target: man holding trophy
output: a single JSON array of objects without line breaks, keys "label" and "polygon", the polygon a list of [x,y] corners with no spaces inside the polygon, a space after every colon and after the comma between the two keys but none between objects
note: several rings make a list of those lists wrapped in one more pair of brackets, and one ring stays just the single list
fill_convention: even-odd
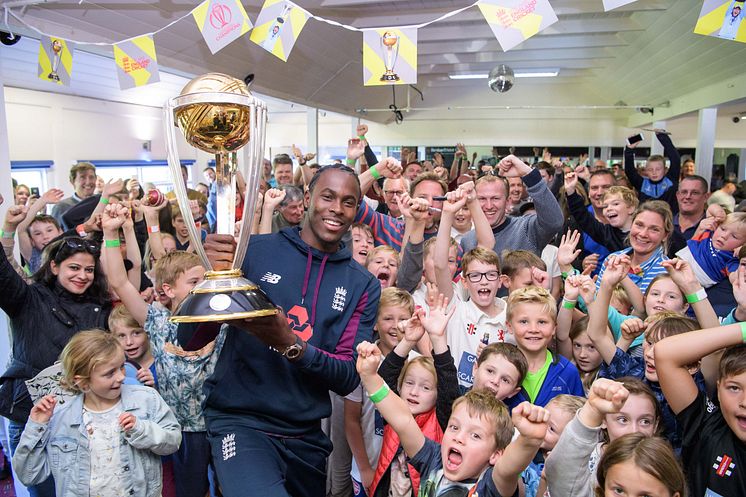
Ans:
[{"label": "man holding trophy", "polygon": [[[209,74],[192,81],[166,108],[169,163],[173,173],[178,164],[173,120],[177,120],[188,142],[204,150],[216,152],[218,192],[218,234],[210,236],[197,250],[209,270],[204,283],[198,285],[175,314],[174,320],[187,323],[213,321],[226,322],[231,325],[213,376],[205,382],[206,403],[204,411],[213,458],[223,496],[321,496],[325,495],[326,461],[332,445],[321,430],[320,420],[330,415],[329,389],[345,396],[358,385],[354,354],[357,344],[372,337],[381,284],[352,260],[351,251],[340,242],[351,225],[362,197],[357,176],[352,169],[342,165],[322,167],[311,182],[307,193],[308,215],[301,228],[286,228],[275,234],[248,237],[248,222],[236,241],[222,219],[230,216],[230,198],[235,198],[235,190],[227,192],[236,181],[229,175],[240,162],[237,152],[248,142],[247,194],[243,219],[251,219],[261,165],[266,117],[262,103],[253,98],[241,81],[224,75]],[[177,199],[188,224],[193,221],[188,208],[177,185]],[[218,125],[212,125],[212,115],[219,115]]]}]

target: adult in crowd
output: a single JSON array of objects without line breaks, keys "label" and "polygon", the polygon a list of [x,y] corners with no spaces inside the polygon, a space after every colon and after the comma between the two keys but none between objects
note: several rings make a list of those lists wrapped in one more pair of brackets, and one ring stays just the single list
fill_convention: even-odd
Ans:
[{"label": "adult in crowd", "polygon": [[14,188],[14,201],[15,205],[19,205],[23,206],[28,204],[29,197],[31,196],[31,192],[28,186],[21,184]]},{"label": "adult in crowd", "polygon": [[[8,431],[11,453],[17,447],[33,405],[28,391],[24,382],[56,362],[65,345],[79,331],[94,328],[105,329],[111,307],[107,284],[99,263],[100,246],[88,240],[77,237],[66,237],[47,246],[48,255],[40,269],[33,276],[33,283],[29,284],[16,273],[5,255],[0,255],[0,308],[10,317],[12,351],[9,366],[0,379],[0,414],[10,420]],[[12,206],[7,213],[3,228],[3,234],[13,233],[26,214],[22,206]],[[50,478],[41,484],[29,487],[31,497],[54,497],[54,481]]]},{"label": "adult in crowd", "polygon": [[[238,323],[230,329],[214,374],[205,384],[207,396],[205,412],[209,438],[223,495],[227,497],[257,495],[323,496],[325,492],[326,460],[332,446],[322,431],[320,421],[331,414],[329,390],[345,396],[357,386],[359,379],[355,371],[354,350],[359,342],[371,339],[380,295],[380,283],[352,259],[351,251],[339,241],[351,225],[362,196],[357,175],[347,165],[324,166],[314,177],[306,197],[310,208],[302,228],[286,228],[275,234],[252,237],[243,270],[248,277],[259,284],[273,302],[285,310],[277,315]],[[233,237],[212,235],[204,246],[215,268],[225,267],[232,261],[235,244]]]},{"label": "adult in crowd", "polygon": [[286,154],[279,154],[274,157],[272,164],[273,164],[273,177],[268,180],[271,187],[275,188],[282,185],[293,185],[293,162],[290,156]]},{"label": "adult in crowd", "polygon": [[[587,182],[588,196],[591,204],[586,208],[595,218],[598,221],[604,224],[608,224],[603,212],[603,198],[607,190],[616,184],[616,180],[610,169],[597,169],[589,174],[584,166],[576,168],[575,173],[581,178],[584,176]],[[604,245],[605,240],[594,240],[588,233],[583,232],[582,239],[583,253],[584,259],[589,258],[587,261],[600,267],[603,262],[610,252]]]},{"label": "adult in crowd", "polygon": [[69,179],[74,188],[74,193],[70,197],[66,197],[56,204],[52,211],[52,215],[58,222],[63,229],[68,229],[72,227],[64,224],[63,216],[67,210],[81,201],[92,196],[96,187],[96,169],[94,165],[88,162],[79,162],[70,169]]},{"label": "adult in crowd", "polygon": [[680,232],[687,241],[693,237],[700,222],[705,217],[707,204],[708,199],[710,195],[707,180],[701,176],[695,175],[689,175],[680,182],[676,195],[678,209],[678,213],[674,216],[673,221],[674,228],[679,234]]},{"label": "adult in crowd", "polygon": [[299,226],[303,220],[304,216],[304,195],[302,190],[298,187],[290,185],[283,185],[278,188],[268,190],[264,195],[264,200],[262,206],[262,214],[260,228],[260,233],[277,233],[282,228]]},{"label": "adult in crowd", "polygon": [[[494,251],[500,256],[504,250],[513,250],[524,249],[540,255],[544,247],[563,227],[564,219],[558,203],[537,169],[530,167],[512,154],[502,159],[497,165],[501,177],[489,174],[478,179],[476,183],[476,193],[481,207],[490,223],[495,239]],[[534,204],[537,214],[519,217],[508,217],[506,213],[506,205],[508,201],[509,187],[507,178],[521,178]],[[462,238],[461,243],[464,253],[478,246],[476,233],[473,229]]]},{"label": "adult in crowd", "polygon": [[711,194],[707,202],[708,205],[717,204],[719,205],[729,213],[735,212],[736,202],[733,195],[736,192],[737,186],[735,182],[728,180],[724,180],[722,187]]},{"label": "adult in crowd", "polygon": [[376,212],[388,215],[395,218],[400,218],[402,213],[399,207],[399,202],[403,196],[409,191],[409,181],[402,176],[397,178],[385,178],[382,185],[383,195],[383,202],[379,202],[376,208]]},{"label": "adult in crowd", "polygon": [[210,185],[215,181],[216,177],[216,173],[214,168],[209,166],[203,169],[203,176],[207,185],[209,186]]},{"label": "adult in crowd", "polygon": [[[641,204],[633,216],[632,225],[629,234],[630,247],[610,254],[611,255],[619,255],[626,254],[630,259],[632,265],[629,276],[630,280],[637,285],[644,294],[651,282],[656,276],[667,273],[661,262],[668,259],[666,255],[668,242],[673,230],[672,213],[667,203],[662,201],[648,201]],[[595,286],[599,289],[606,266],[606,261],[603,263]]]}]

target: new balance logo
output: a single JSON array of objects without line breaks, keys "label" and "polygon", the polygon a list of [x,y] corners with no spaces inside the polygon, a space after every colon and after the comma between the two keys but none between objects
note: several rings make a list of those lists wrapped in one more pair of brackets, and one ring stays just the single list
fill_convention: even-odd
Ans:
[{"label": "new balance logo", "polygon": [[235,434],[227,434],[222,440],[222,450],[223,460],[225,461],[235,456],[236,454],[236,449]]},{"label": "new balance logo", "polygon": [[331,307],[333,311],[334,310],[341,312],[343,311],[346,302],[346,298],[347,290],[343,287],[336,287]]},{"label": "new balance logo", "polygon": [[260,282],[261,281],[267,282],[272,284],[276,284],[280,281],[281,277],[282,276],[274,273],[268,272],[267,272],[260,278]]}]

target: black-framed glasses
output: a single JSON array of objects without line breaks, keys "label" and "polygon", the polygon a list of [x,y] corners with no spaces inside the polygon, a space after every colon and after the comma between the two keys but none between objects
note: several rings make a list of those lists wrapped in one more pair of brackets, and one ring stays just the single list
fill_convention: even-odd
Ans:
[{"label": "black-framed glasses", "polygon": [[67,248],[74,252],[86,251],[92,255],[98,257],[100,253],[100,246],[94,242],[80,237],[66,237],[60,241],[55,253],[55,259],[59,254],[63,248]]},{"label": "black-framed glasses", "polygon": [[487,281],[494,281],[498,279],[500,275],[499,271],[493,270],[494,271],[480,272],[471,272],[466,274],[465,276],[469,282],[474,283],[479,283],[483,277],[487,279]]}]

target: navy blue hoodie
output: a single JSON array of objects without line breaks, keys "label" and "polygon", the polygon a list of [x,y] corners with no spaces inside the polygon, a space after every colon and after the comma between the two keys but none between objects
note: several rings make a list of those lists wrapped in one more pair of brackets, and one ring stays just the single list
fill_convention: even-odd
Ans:
[{"label": "navy blue hoodie", "polygon": [[331,415],[329,389],[343,396],[351,392],[360,382],[355,366],[357,344],[364,340],[371,341],[380,295],[380,283],[364,268],[352,259],[350,250],[342,246],[336,253],[325,253],[310,247],[300,237],[300,228],[286,228],[275,234],[252,236],[243,269],[244,274],[263,289],[273,303],[282,307],[295,333],[309,344],[301,360],[292,363],[250,334],[235,328],[230,329],[213,375],[205,383],[206,402],[205,415],[209,427],[211,422],[237,424],[269,433],[287,436],[297,436],[318,429],[321,419]]}]

